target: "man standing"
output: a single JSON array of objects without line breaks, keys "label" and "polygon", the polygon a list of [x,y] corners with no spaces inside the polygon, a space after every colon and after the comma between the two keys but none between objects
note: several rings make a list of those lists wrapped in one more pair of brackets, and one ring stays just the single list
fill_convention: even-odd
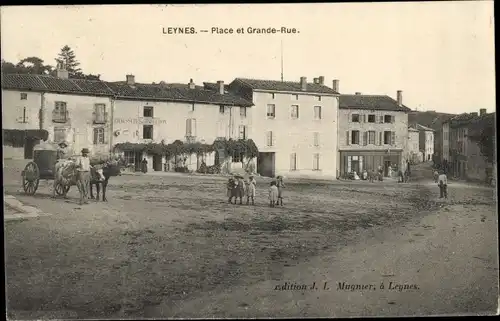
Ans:
[{"label": "man standing", "polygon": [[447,177],[443,170],[441,170],[441,173],[438,178],[438,184],[440,191],[440,198],[444,198],[443,197],[447,199]]},{"label": "man standing", "polygon": [[88,204],[88,195],[90,184],[90,160],[88,156],[89,152],[88,148],[83,148],[81,152],[82,155],[77,158],[76,162],[78,174],[77,179],[77,184],[79,184],[80,198],[80,205],[84,204],[82,203]]},{"label": "man standing", "polygon": [[68,153],[68,145],[65,141],[58,143],[57,154],[57,159],[65,159]]}]

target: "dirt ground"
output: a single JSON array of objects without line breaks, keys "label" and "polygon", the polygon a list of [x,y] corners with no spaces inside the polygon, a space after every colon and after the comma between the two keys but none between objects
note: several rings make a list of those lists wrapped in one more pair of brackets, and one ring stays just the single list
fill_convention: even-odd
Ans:
[{"label": "dirt ground", "polygon": [[[43,181],[35,196],[23,196],[14,175],[5,182],[5,192],[15,196],[25,204],[38,207],[53,215],[46,217],[5,223],[8,316],[15,319],[40,318],[78,318],[155,317],[147,314],[157,306],[175,307],[177,302],[187,302],[209,293],[216,293],[233,286],[244,287],[266,280],[282,280],[285,268],[307,262],[316,256],[354,244],[373,227],[393,228],[416,217],[426,215],[444,205],[434,196],[435,189],[418,184],[343,182],[320,182],[288,181],[283,207],[269,208],[267,201],[268,179],[258,179],[256,205],[230,205],[225,196],[225,179],[218,177],[192,176],[129,176],[113,177],[108,188],[108,203],[95,202],[78,207],[76,188],[71,189],[68,200],[50,200],[49,185]],[[487,194],[486,202],[474,197],[475,202],[490,204],[492,196]],[[449,202],[461,203],[464,199],[454,200],[451,192]]]}]

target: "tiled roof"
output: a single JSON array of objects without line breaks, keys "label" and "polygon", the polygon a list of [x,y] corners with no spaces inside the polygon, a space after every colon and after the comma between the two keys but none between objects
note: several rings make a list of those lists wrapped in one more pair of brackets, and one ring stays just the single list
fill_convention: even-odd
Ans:
[{"label": "tiled roof", "polygon": [[[204,89],[211,90],[219,91],[218,84],[216,83],[204,82]],[[224,90],[227,92],[229,89],[229,85],[227,84],[224,85]]]},{"label": "tiled roof", "polygon": [[105,82],[92,80],[70,79],[63,79],[55,77],[42,75],[22,74],[4,74],[2,77],[2,88],[7,89],[23,90],[49,92],[80,94],[103,95],[112,96],[113,93]]},{"label": "tiled roof", "polygon": [[348,109],[361,109],[378,110],[397,111],[408,112],[412,110],[405,106],[399,106],[396,100],[386,95],[340,95],[340,99],[339,108]]},{"label": "tiled roof", "polygon": [[417,129],[411,126],[409,126],[408,129],[408,131],[417,132],[419,132]]},{"label": "tiled roof", "polygon": [[[250,87],[252,89],[269,91],[302,92],[301,82],[280,81],[270,80],[264,80],[241,78],[236,78],[233,82],[238,82],[244,86]],[[313,83],[307,83],[307,90],[304,92],[311,93],[334,94],[339,94],[334,90],[324,85],[317,84]]]},{"label": "tiled roof", "polygon": [[419,124],[416,124],[416,128],[420,130],[429,131],[434,131],[433,129]]},{"label": "tiled roof", "polygon": [[133,87],[124,82],[110,82],[89,80],[73,79],[63,79],[51,76],[24,74],[7,74],[2,76],[2,88],[7,89],[76,94],[115,96],[118,98],[129,99],[159,100],[193,102],[241,106],[249,107],[254,104],[240,97],[230,93],[222,95],[212,90],[208,90],[201,86],[197,86],[193,89],[189,89],[189,85],[179,84],[146,84],[136,83]]}]

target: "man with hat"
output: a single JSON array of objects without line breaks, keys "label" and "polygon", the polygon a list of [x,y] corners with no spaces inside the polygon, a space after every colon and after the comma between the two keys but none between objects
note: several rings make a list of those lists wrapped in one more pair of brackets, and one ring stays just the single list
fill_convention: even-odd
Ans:
[{"label": "man with hat", "polygon": [[79,187],[80,197],[80,205],[84,204],[82,203],[88,204],[88,197],[91,177],[90,172],[90,160],[88,156],[89,152],[88,148],[83,148],[81,152],[82,155],[77,157],[76,164],[78,173],[77,174],[77,183]]},{"label": "man with hat", "polygon": [[66,158],[68,151],[68,145],[66,141],[63,141],[58,144],[57,153],[57,159],[62,159]]}]

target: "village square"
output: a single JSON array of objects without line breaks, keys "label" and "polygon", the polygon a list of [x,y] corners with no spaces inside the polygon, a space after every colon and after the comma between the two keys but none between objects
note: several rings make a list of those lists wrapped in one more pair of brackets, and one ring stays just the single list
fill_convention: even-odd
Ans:
[{"label": "village square", "polygon": [[[414,104],[418,85],[367,93],[343,89],[340,75],[312,75],[307,63],[294,67],[301,77],[283,77],[283,55],[280,77],[251,77],[248,71],[214,79],[196,79],[187,75],[184,81],[149,81],[127,69],[119,79],[86,72],[85,55],[64,42],[56,49],[54,66],[31,52],[24,58],[2,60],[2,110],[4,219],[7,317],[14,320],[31,319],[254,317],[332,317],[473,314],[496,314],[498,303],[498,224],[496,186],[496,107],[480,105],[465,109],[423,110]],[[211,32],[225,33],[214,27]]]}]

